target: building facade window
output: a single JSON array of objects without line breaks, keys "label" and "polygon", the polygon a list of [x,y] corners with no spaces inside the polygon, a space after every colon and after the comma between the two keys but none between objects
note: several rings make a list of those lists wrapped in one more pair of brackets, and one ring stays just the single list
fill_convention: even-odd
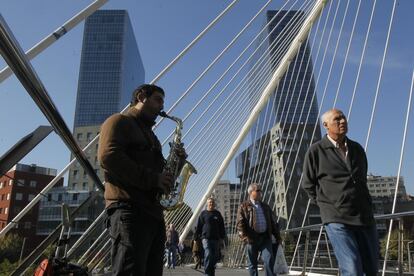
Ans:
[{"label": "building facade window", "polygon": [[79,179],[79,171],[78,170],[74,170],[73,173],[74,180],[75,178],[76,180]]},{"label": "building facade window", "polygon": [[24,186],[25,184],[25,180],[23,179],[18,179],[17,182],[17,186]]},{"label": "building facade window", "polygon": [[6,199],[6,200],[10,200],[10,193],[8,193]]},{"label": "building facade window", "polygon": [[35,180],[31,180],[30,183],[30,187],[36,187],[37,185],[37,181]]},{"label": "building facade window", "polygon": [[15,196],[16,200],[22,200],[23,198],[23,194],[21,193],[16,193],[16,198]]},{"label": "building facade window", "polygon": [[13,183],[13,180],[11,178],[9,181],[9,185],[10,187]]},{"label": "building facade window", "polygon": [[32,201],[34,199],[35,195],[33,194],[29,194],[28,197],[28,201]]},{"label": "building facade window", "polygon": [[14,213],[15,215],[19,214],[22,209],[22,208],[17,206],[15,207],[14,208]]},{"label": "building facade window", "polygon": [[30,229],[31,227],[31,222],[25,222],[24,225],[25,230],[26,229]]}]

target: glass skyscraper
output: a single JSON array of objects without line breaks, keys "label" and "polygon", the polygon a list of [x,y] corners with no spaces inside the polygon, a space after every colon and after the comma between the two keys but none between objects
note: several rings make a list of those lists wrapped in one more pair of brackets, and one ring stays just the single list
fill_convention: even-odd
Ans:
[{"label": "glass skyscraper", "polygon": [[[98,134],[102,123],[111,115],[120,111],[129,103],[133,90],[144,82],[144,69],[133,30],[127,11],[123,10],[98,10],[86,19],[83,40],[78,86],[74,125],[74,135],[79,145],[83,148]],[[92,190],[94,184],[83,169],[77,162],[69,174],[69,186],[75,190]],[[102,181],[103,177],[97,158],[97,143],[85,152],[90,162],[94,167]]]},{"label": "glass skyscraper", "polygon": [[[243,191],[250,183],[255,182],[261,183],[265,192],[264,198],[281,218],[280,222],[282,227],[285,227],[290,214],[293,214],[289,227],[300,226],[304,214],[308,196],[302,191],[300,192],[295,206],[292,205],[300,180],[304,155],[311,142],[319,140],[321,136],[320,127],[318,121],[318,110],[315,87],[312,73],[313,69],[310,50],[305,41],[296,55],[278,86],[270,98],[267,105],[262,111],[250,132],[250,136],[252,143],[249,147],[236,157],[236,174],[240,179]],[[267,41],[261,47],[258,52],[265,57],[264,65],[268,73],[274,72],[278,65],[273,56],[281,49],[281,43],[291,43],[294,37],[288,34],[291,27],[297,25],[304,15],[302,11],[268,11],[266,15],[266,23],[270,22],[266,32],[262,33],[262,38],[269,35]],[[254,81],[257,73],[253,73],[249,80]],[[309,118],[307,124],[304,123],[309,112]]]},{"label": "glass skyscraper", "polygon": [[[269,99],[268,106],[263,109],[269,114],[273,108],[273,117],[266,116],[266,112],[262,112],[251,131],[251,137],[253,141],[264,135],[277,123],[299,123],[304,122],[309,111],[309,117],[308,122],[313,123],[317,121],[318,109],[316,95],[312,103],[312,98],[315,92],[315,86],[312,73],[313,68],[310,51],[310,47],[306,47],[306,42],[304,42],[298,53],[281,80],[276,90]],[[304,14],[300,11],[267,11],[266,22],[270,22],[266,32],[262,36],[270,34],[266,44],[262,46],[261,53],[266,52],[267,58],[266,62],[271,65],[272,71],[275,71],[277,65],[273,57],[279,55],[281,43],[292,42],[293,38],[289,35],[293,26],[303,19]],[[268,124],[269,120],[271,120],[272,124]]]},{"label": "glass skyscraper", "polygon": [[133,89],[144,82],[144,70],[140,55],[131,24],[127,11],[123,10],[98,10],[86,19],[83,41],[76,105],[74,127],[97,125],[102,124],[105,119],[112,114],[120,111],[126,106],[130,99]]}]

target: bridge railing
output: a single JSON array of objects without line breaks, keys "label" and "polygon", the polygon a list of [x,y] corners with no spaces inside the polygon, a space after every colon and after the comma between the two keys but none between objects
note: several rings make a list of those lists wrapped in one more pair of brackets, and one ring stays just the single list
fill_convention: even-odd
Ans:
[{"label": "bridge railing", "polygon": [[[301,227],[294,228],[283,231],[285,237],[288,235],[295,236],[298,240],[295,246],[285,245],[285,255],[290,269],[304,271],[316,271],[337,269],[337,262],[327,236],[323,231],[323,224],[314,224]],[[412,272],[412,264],[413,258],[410,245],[414,242],[411,237],[407,236],[406,228],[404,230],[404,221],[409,221],[414,216],[414,211],[409,211],[390,214],[386,214],[376,215],[375,218],[377,225],[388,224],[393,220],[398,222],[395,234],[391,234],[392,246],[386,248],[386,242],[388,235],[386,228],[382,229],[378,229],[380,244],[381,256],[379,260],[380,267],[386,267],[386,273],[396,273],[399,275]],[[392,257],[384,260],[385,250],[390,250],[385,254]]]}]

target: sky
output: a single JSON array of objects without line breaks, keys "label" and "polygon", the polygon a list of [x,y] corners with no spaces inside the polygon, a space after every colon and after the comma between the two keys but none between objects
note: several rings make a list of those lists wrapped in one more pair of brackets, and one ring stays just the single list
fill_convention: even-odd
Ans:
[{"label": "sky", "polygon": [[[397,175],[411,76],[414,65],[413,39],[412,35],[414,0],[399,0],[397,3],[392,33],[383,75],[376,113],[367,152],[371,173],[378,175]],[[209,24],[232,1],[226,0],[179,0],[175,1],[151,0],[113,0],[104,5],[102,9],[126,9],[130,17],[145,70],[145,79],[148,83]],[[220,22],[169,72],[157,83],[167,91],[166,110],[195,78],[227,44],[230,40],[266,1],[240,0]],[[34,59],[32,64],[69,128],[73,126],[83,30],[83,23],[81,23]],[[30,48],[93,1],[45,0],[40,1],[16,0],[1,2],[0,12],[23,49]],[[378,3],[357,94],[350,122],[349,136],[364,145],[385,42],[385,37],[393,1],[378,1]],[[20,139],[40,125],[50,124],[14,76],[0,84],[0,124],[2,128],[0,139],[0,156]],[[69,162],[69,152],[56,134],[52,133],[21,162],[55,168],[59,171]],[[358,22],[354,45],[351,49],[341,91],[343,95],[338,102],[337,106],[347,112],[358,63],[360,59],[362,40],[364,40],[363,30],[367,27],[369,17],[365,16]],[[405,184],[408,191],[414,195],[414,125],[411,114],[401,175],[405,178]],[[202,91],[217,73],[213,72],[207,79],[195,88]],[[331,93],[322,104],[322,110],[332,107],[333,98]],[[338,60],[345,57],[345,43],[341,43],[337,52]],[[367,14],[373,1],[363,1],[361,13]],[[246,32],[245,40],[252,39],[257,32],[254,27]],[[349,38],[352,22],[347,21],[343,36]],[[339,32],[339,21],[333,29],[332,38],[336,37]],[[235,179],[233,170],[229,170],[223,178]],[[285,1],[274,1],[268,9],[278,7]],[[327,85],[327,90],[335,90],[337,83],[333,81]],[[335,46],[333,42],[329,49],[327,59],[333,54]],[[322,87],[318,87],[318,103],[321,103]],[[333,68],[336,75],[341,67],[336,63]],[[354,0],[349,12],[356,12]],[[322,77],[329,74],[326,68],[321,71]],[[217,66],[224,68],[226,57]],[[0,67],[4,68],[5,62],[0,59]]]}]

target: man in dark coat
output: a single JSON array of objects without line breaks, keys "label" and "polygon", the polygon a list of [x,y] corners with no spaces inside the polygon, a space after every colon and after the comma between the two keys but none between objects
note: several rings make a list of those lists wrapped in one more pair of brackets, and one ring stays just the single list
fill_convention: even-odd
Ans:
[{"label": "man in dark coat", "polygon": [[203,211],[200,215],[197,223],[196,234],[197,239],[201,239],[204,252],[204,263],[205,275],[211,276],[215,276],[215,266],[219,259],[220,251],[220,246],[224,241],[225,237],[225,233],[224,220],[220,212],[215,209],[215,203],[214,198],[207,198],[207,209]]},{"label": "man in dark coat", "polygon": [[343,112],[337,109],[331,109],[322,116],[322,122],[327,134],[324,138],[311,146],[305,155],[302,186],[309,196],[311,201],[319,206],[322,220],[338,261],[340,271],[342,276],[377,275],[378,268],[379,246],[378,237],[373,212],[372,202],[367,185],[367,170],[368,166],[365,152],[361,145],[351,140],[346,136],[348,129],[347,121]]},{"label": "man in dark coat", "polygon": [[167,258],[168,268],[170,268],[175,269],[176,263],[176,259],[179,247],[179,237],[178,233],[175,229],[174,224],[170,224],[166,234],[166,240]]}]

